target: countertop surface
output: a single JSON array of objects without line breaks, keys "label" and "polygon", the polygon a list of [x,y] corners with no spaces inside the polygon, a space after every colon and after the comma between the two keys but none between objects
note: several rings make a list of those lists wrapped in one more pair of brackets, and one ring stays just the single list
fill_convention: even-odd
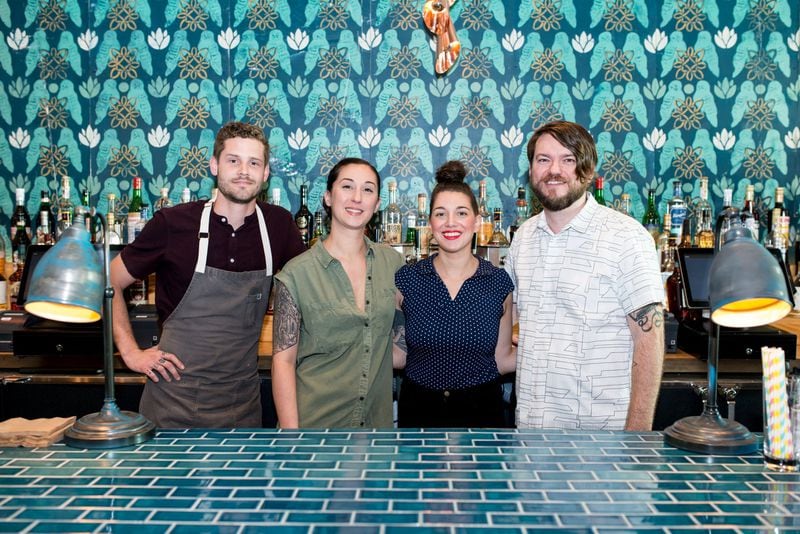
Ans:
[{"label": "countertop surface", "polygon": [[547,531],[592,533],[619,532],[675,533],[709,531],[716,533],[800,532],[800,475],[766,471],[759,453],[746,456],[710,456],[687,453],[665,445],[661,433],[639,433],[574,431],[474,430],[285,431],[260,429],[160,431],[151,442],[128,448],[104,451],[72,449],[61,444],[39,449],[0,449],[0,531],[33,532],[310,532],[460,532],[465,531],[498,532]]}]

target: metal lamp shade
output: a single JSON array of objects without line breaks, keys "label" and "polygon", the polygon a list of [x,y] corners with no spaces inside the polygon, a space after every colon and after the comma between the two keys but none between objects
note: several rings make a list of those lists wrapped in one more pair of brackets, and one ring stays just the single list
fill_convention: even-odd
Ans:
[{"label": "metal lamp shade", "polygon": [[712,321],[722,326],[739,328],[759,326],[771,323],[785,317],[792,310],[792,299],[779,263],[765,248],[751,238],[738,236],[730,242],[726,242],[716,254],[712,263],[709,278],[709,297]]},{"label": "metal lamp shade", "polygon": [[34,269],[24,309],[34,315],[53,320],[75,323],[85,323],[94,322],[100,319],[105,285],[102,263],[90,241],[90,234],[82,225],[74,224],[65,230],[58,242],[44,255]]}]

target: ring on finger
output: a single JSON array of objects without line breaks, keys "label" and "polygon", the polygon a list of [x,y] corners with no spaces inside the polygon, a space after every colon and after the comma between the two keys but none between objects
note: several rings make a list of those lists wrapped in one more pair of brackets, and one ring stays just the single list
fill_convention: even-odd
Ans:
[{"label": "ring on finger", "polygon": [[167,360],[163,357],[162,357],[158,359],[158,363],[160,364],[164,364],[166,361]]}]

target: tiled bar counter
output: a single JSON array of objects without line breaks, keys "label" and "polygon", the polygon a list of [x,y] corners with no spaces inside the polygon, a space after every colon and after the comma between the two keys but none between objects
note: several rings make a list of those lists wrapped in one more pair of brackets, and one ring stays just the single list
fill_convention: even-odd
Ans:
[{"label": "tiled bar counter", "polygon": [[759,453],[743,457],[696,455],[665,446],[660,433],[487,430],[284,431],[260,429],[160,431],[154,440],[134,447],[106,451],[73,449],[60,444],[41,449],[0,448],[0,530],[18,532],[192,532],[461,532],[475,530],[485,532],[699,532],[800,532],[800,475],[766,471]]}]

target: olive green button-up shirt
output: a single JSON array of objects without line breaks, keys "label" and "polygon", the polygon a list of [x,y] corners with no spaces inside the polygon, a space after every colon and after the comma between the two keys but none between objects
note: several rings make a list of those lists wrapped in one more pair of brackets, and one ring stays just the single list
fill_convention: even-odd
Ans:
[{"label": "olive green button-up shirt", "polygon": [[394,274],[403,263],[401,255],[389,247],[367,241],[367,273],[364,312],[357,307],[349,279],[341,263],[330,255],[321,242],[289,262],[275,278],[283,283],[291,294],[301,315],[296,374],[299,426],[306,428],[330,428],[391,427],[393,423],[392,398],[392,341],[391,330],[395,309],[395,295]]}]

